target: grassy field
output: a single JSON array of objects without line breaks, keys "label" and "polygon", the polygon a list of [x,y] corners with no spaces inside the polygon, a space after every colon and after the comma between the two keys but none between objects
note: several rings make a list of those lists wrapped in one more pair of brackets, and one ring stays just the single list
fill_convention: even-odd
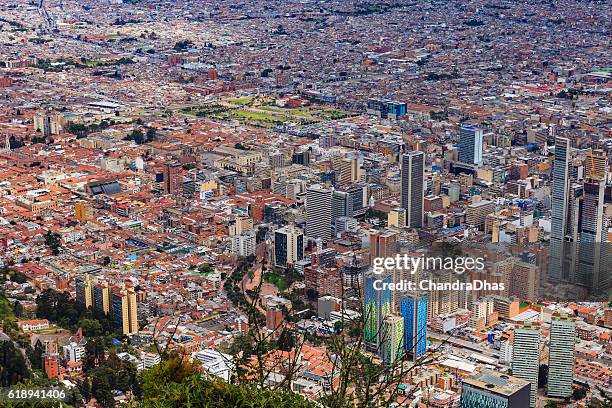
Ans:
[{"label": "grassy field", "polygon": [[314,120],[326,120],[341,119],[350,116],[348,112],[322,107],[313,107],[291,108],[285,108],[268,105],[260,106],[259,109],[277,113],[301,117],[305,119]]},{"label": "grassy field", "polygon": [[254,97],[239,97],[241,98],[236,98],[228,99],[226,102],[230,104],[239,106],[243,105],[247,105],[251,103],[253,101]]},{"label": "grassy field", "polygon": [[272,272],[268,272],[270,273],[265,273],[263,276],[265,282],[273,284],[278,288],[279,292],[283,292],[284,291],[288,288],[289,284],[289,283],[285,277],[279,274]]},{"label": "grassy field", "polygon": [[306,107],[300,108],[283,108],[268,104],[270,102],[261,98],[251,97],[243,97],[225,100],[223,103],[210,103],[199,106],[187,107],[180,110],[182,113],[195,116],[227,121],[235,120],[243,124],[266,128],[270,128],[291,123],[309,123],[327,120],[341,119],[350,116],[350,113],[334,109],[321,106]]}]

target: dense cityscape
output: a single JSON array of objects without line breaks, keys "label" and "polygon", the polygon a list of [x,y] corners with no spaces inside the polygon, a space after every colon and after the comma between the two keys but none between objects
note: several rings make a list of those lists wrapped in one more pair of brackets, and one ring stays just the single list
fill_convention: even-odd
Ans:
[{"label": "dense cityscape", "polygon": [[497,408],[612,407],[612,256],[612,113],[611,6],[609,1],[516,2],[505,0],[446,1],[228,0],[0,0],[0,406],[99,407],[330,407]]}]

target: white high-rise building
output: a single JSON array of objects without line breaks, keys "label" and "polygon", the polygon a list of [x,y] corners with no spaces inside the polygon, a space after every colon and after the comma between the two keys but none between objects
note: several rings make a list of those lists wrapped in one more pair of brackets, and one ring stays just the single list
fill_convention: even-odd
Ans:
[{"label": "white high-rise building", "polygon": [[570,177],[569,176],[569,162],[571,155],[570,141],[565,138],[557,137],[555,140],[555,155],[552,172],[551,217],[550,255],[549,266],[549,279],[555,282],[563,280],[569,280],[571,267],[566,262],[568,245],[567,241],[568,229],[568,205]]},{"label": "white high-rise building", "polygon": [[304,243],[303,234],[301,230],[292,225],[286,226],[275,231],[274,240],[274,259],[275,265],[284,268],[292,266],[304,257]]},{"label": "white high-rise building", "polygon": [[554,314],[551,320],[549,362],[548,389],[547,396],[552,397],[561,398],[570,397],[572,394],[574,360],[574,352],[576,332],[576,326],[575,319],[567,315]]},{"label": "white high-rise building", "polygon": [[307,188],[306,203],[306,236],[310,238],[314,238],[331,239],[332,235],[332,190],[324,188],[322,185],[317,184]]},{"label": "white high-rise building", "polygon": [[253,231],[249,231],[238,235],[234,235],[231,239],[231,252],[239,256],[247,257],[255,254],[256,248],[256,233]]},{"label": "white high-rise building", "polygon": [[463,124],[460,129],[459,140],[459,145],[458,160],[463,163],[479,165],[482,163],[483,149],[483,129],[469,124]]},{"label": "white high-rise building", "polygon": [[516,377],[531,382],[530,407],[536,407],[536,400],[538,385],[538,378],[540,362],[540,326],[534,323],[526,323],[517,326],[514,333],[513,355],[512,362],[512,375]]}]

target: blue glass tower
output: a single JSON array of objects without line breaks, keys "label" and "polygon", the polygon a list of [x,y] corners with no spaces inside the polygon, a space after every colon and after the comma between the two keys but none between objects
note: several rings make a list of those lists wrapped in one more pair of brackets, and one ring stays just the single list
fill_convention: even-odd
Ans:
[{"label": "blue glass tower", "polygon": [[426,353],[427,345],[427,305],[428,301],[426,295],[405,295],[401,301],[401,314],[404,319],[404,350],[409,358],[415,361]]}]

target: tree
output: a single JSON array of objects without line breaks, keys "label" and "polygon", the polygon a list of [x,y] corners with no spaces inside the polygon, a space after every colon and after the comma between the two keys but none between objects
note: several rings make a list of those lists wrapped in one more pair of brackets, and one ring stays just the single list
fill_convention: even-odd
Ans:
[{"label": "tree", "polygon": [[61,246],[61,240],[60,235],[54,232],[48,231],[45,235],[44,237],[46,245],[50,248],[53,255],[57,255],[59,254],[59,250]]},{"label": "tree", "polygon": [[161,381],[155,381],[155,393],[151,395],[147,393],[139,403],[139,407],[148,408],[174,408],[184,407],[187,401],[193,406],[204,408],[232,408],[239,407],[262,408],[314,408],[318,406],[299,395],[287,390],[281,390],[251,385],[236,385],[217,380],[204,377],[197,373],[187,377],[180,383],[173,382],[165,383]]},{"label": "tree", "polygon": [[582,387],[575,387],[572,394],[572,398],[577,401],[584,399],[587,395],[587,391],[586,388]]},{"label": "tree", "polygon": [[23,272],[15,270],[14,270],[9,273],[10,275],[10,280],[13,282],[20,284],[27,282],[27,277]]},{"label": "tree", "polygon": [[156,365],[145,372],[142,385],[143,395],[146,397],[152,398],[159,394],[160,390],[159,388],[161,384],[179,384],[189,377],[193,376],[198,371],[199,363],[196,361],[191,362],[185,354],[172,354],[170,358]]},{"label": "tree", "polygon": [[87,337],[91,337],[100,336],[104,334],[102,328],[102,326],[99,321],[92,319],[84,318],[79,321],[78,325],[82,328],[83,334]]},{"label": "tree", "polygon": [[198,268],[199,272],[203,274],[207,274],[212,272],[212,269],[210,265],[208,264],[203,264]]},{"label": "tree", "polygon": [[559,404],[557,402],[550,400],[546,402],[545,408],[558,408],[559,406]]},{"label": "tree", "polygon": [[193,44],[193,42],[192,41],[187,39],[188,40],[185,40],[179,41],[175,43],[174,49],[178,51],[182,51],[186,50],[192,46]]},{"label": "tree", "polygon": [[538,384],[539,388],[543,388],[547,385],[548,381],[548,366],[549,365],[543,364],[539,366],[538,379]]},{"label": "tree", "polygon": [[91,378],[92,395],[96,398],[97,402],[105,408],[111,408],[115,406],[115,403],[110,383],[107,376],[101,375],[96,375]]},{"label": "tree", "polygon": [[134,129],[129,135],[125,137],[125,140],[129,141],[133,141],[137,144],[140,145],[144,143],[145,141],[145,136],[141,129]]},{"label": "tree", "polygon": [[37,370],[38,369],[42,369],[42,360],[45,350],[44,346],[39,339],[34,346],[34,348],[28,348],[28,358],[31,364],[33,369]]},{"label": "tree", "polygon": [[15,316],[19,318],[24,316],[24,308],[19,301],[16,301],[14,304],[13,309]]},{"label": "tree", "polygon": [[146,137],[147,141],[153,141],[157,139],[157,129],[152,127],[148,127],[146,133]]},{"label": "tree", "polygon": [[0,387],[8,387],[16,384],[28,378],[30,378],[31,374],[28,369],[23,355],[15,346],[12,341],[9,340],[0,342]]}]

